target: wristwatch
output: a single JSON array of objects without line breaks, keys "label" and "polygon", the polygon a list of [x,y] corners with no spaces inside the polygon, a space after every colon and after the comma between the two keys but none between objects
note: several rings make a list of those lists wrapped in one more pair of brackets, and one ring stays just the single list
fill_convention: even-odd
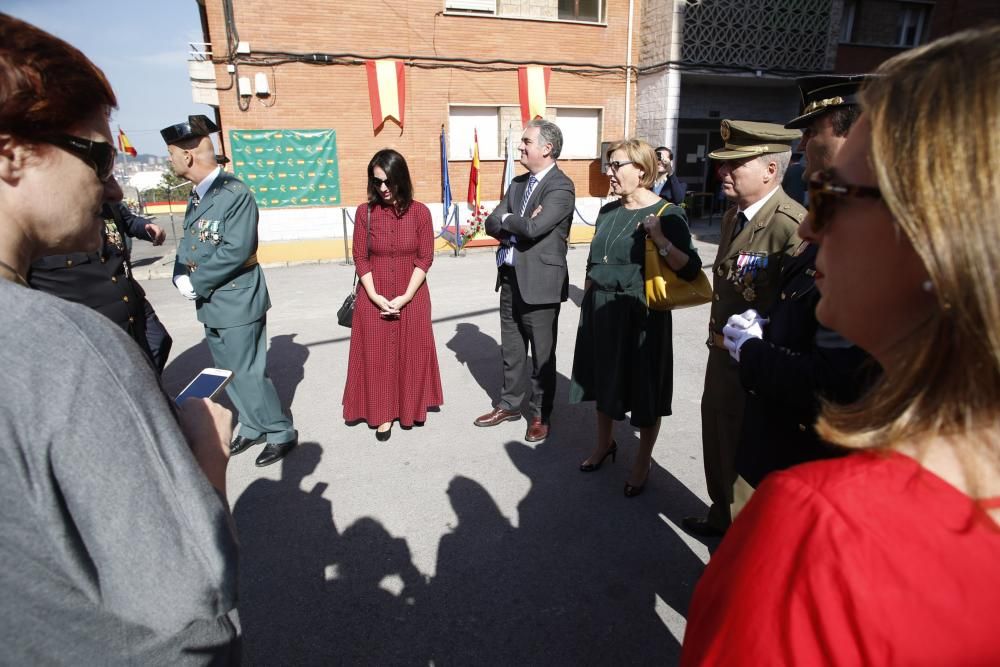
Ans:
[{"label": "wristwatch", "polygon": [[667,257],[669,253],[673,246],[671,242],[668,241],[667,245],[663,248],[659,248],[658,251],[659,255],[663,257]]}]

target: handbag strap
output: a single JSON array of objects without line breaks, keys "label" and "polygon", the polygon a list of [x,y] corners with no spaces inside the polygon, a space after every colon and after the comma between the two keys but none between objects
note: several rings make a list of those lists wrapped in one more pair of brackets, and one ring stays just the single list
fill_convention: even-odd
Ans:
[{"label": "handbag strap", "polygon": [[[668,201],[663,204],[663,205],[657,212],[655,215],[658,219],[665,210],[674,205]],[[651,238],[647,234],[646,239],[647,244],[652,244],[653,242]]]}]

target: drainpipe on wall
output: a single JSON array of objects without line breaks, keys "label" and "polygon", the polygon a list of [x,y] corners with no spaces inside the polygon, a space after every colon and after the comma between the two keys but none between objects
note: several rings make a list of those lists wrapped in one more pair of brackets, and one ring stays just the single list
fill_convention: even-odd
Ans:
[{"label": "drainpipe on wall", "polygon": [[[665,145],[670,147],[674,152],[675,160],[680,160],[677,151],[681,80],[680,70],[673,66],[667,72],[667,108],[666,112]],[[673,0],[672,4],[671,37],[670,60],[676,63],[680,61],[683,35],[684,5],[683,0]]]},{"label": "drainpipe on wall", "polygon": [[626,62],[626,79],[625,102],[624,120],[623,137],[629,137],[630,105],[631,81],[633,25],[634,0],[629,0],[628,19],[627,51]]}]

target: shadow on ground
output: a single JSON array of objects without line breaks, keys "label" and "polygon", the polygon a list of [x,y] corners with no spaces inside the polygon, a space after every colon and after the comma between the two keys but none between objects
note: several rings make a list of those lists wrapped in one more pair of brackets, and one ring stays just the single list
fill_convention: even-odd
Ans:
[{"label": "shadow on ground", "polygon": [[[246,664],[264,665],[372,664],[376,665],[675,664],[681,646],[662,618],[683,615],[703,564],[663,518],[679,525],[683,516],[704,514],[706,506],[668,471],[654,464],[644,495],[625,499],[622,489],[638,440],[627,424],[615,425],[621,460],[586,476],[576,469],[593,444],[595,422],[592,404],[567,405],[568,379],[560,375],[550,438],[534,446],[513,440],[503,444],[511,465],[531,481],[530,489],[518,506],[516,523],[504,516],[488,490],[490,480],[455,475],[445,490],[457,520],[440,539],[434,577],[428,577],[414,567],[406,539],[392,535],[374,518],[364,517],[342,529],[336,525],[326,484],[307,481],[324,455],[320,443],[307,442],[281,463],[281,480],[256,479],[233,507],[240,538],[240,610]],[[491,398],[499,391],[501,361],[497,342],[470,323],[460,323],[448,345]],[[175,362],[201,359],[197,346]],[[286,364],[275,350],[273,363]],[[282,353],[302,354],[290,345]]]}]

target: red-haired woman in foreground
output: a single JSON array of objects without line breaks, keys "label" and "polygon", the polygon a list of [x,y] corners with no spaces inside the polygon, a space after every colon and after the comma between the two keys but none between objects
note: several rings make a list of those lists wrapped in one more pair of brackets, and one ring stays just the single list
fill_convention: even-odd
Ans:
[{"label": "red-haired woman in foreground", "polygon": [[93,310],[29,289],[25,277],[31,262],[45,255],[96,251],[101,244],[102,205],[122,199],[112,174],[115,152],[107,116],[117,101],[104,75],[77,49],[30,25],[0,13],[0,367],[5,385],[0,397],[0,663],[17,665],[86,664],[182,665],[239,663],[239,642],[229,616],[236,598],[236,548],[225,498],[225,479],[232,414],[205,399],[188,399],[176,417],[144,355],[124,331]]}]

